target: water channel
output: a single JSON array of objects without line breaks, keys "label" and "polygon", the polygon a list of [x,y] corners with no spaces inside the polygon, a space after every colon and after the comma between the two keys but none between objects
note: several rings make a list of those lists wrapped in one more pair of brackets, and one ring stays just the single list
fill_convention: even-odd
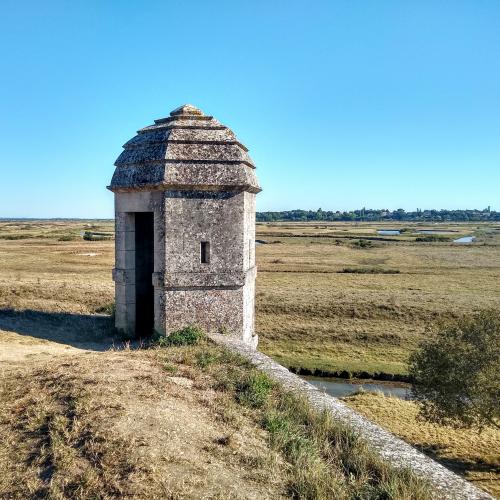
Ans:
[{"label": "water channel", "polygon": [[381,392],[386,395],[395,397],[406,400],[411,399],[410,389],[408,384],[400,383],[383,382],[368,380],[361,380],[357,379],[352,381],[343,379],[322,377],[306,376],[302,376],[302,378],[318,388],[324,391],[328,394],[338,398],[350,395],[360,390],[371,392]]},{"label": "water channel", "polygon": [[474,243],[472,242],[476,239],[475,238],[474,236],[467,236],[463,237],[453,240],[454,243],[463,244]]},{"label": "water channel", "polygon": [[[429,235],[436,234],[448,234],[457,231],[449,230],[428,230],[425,229],[421,230],[416,230],[415,233],[421,234],[425,235],[425,234]],[[383,236],[393,236],[401,234],[400,230],[394,229],[380,229],[382,230],[377,230],[377,234]],[[462,244],[469,244],[474,242],[475,238],[474,236],[465,236],[453,240],[453,243]]]},{"label": "water channel", "polygon": [[399,235],[401,234],[399,230],[387,229],[382,229],[384,230],[379,230],[376,232],[380,235],[385,235],[389,236],[394,235]]}]

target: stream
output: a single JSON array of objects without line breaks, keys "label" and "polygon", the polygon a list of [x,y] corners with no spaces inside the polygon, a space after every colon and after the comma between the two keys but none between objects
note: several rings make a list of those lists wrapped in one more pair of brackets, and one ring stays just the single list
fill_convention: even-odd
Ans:
[{"label": "stream", "polygon": [[302,378],[321,390],[332,396],[339,398],[355,393],[361,389],[368,392],[382,392],[384,395],[391,396],[406,400],[411,399],[410,386],[407,384],[355,379],[351,381],[343,379],[322,377],[306,376],[302,376]]}]

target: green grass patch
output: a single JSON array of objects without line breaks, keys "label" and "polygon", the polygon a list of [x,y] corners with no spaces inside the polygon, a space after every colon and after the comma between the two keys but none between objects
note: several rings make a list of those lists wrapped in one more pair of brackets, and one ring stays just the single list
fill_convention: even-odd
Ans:
[{"label": "green grass patch", "polygon": [[371,379],[375,374],[408,375],[408,370],[407,364],[408,352],[404,347],[384,345],[368,345],[364,347],[363,354],[356,359],[352,353],[352,345],[344,342],[328,343],[323,343],[323,349],[302,349],[300,341],[288,341],[271,343],[264,341],[260,344],[260,350],[274,359],[284,366],[330,372],[345,372],[353,373],[366,372]]},{"label": "green grass patch", "polygon": [[378,457],[361,437],[350,427],[337,421],[327,412],[319,412],[312,409],[306,400],[279,389],[274,393],[274,400],[265,410],[261,424],[269,434],[272,446],[278,449],[291,464],[293,481],[290,485],[290,493],[293,498],[361,498],[365,499],[394,498],[422,499],[431,498],[430,489],[426,482],[417,478],[410,470],[396,470]]},{"label": "green grass patch", "polygon": [[214,352],[203,350],[204,351],[197,352],[196,355],[197,365],[202,368],[206,368],[211,365],[217,362],[218,362],[219,358]]},{"label": "green grass patch", "polygon": [[167,336],[160,334],[155,334],[152,341],[152,344],[160,347],[177,346],[183,346],[194,345],[201,341],[205,336],[201,329],[193,325],[189,325],[179,330],[174,331]]},{"label": "green grass patch", "polygon": [[258,371],[251,371],[248,375],[239,380],[236,385],[236,398],[239,403],[249,407],[260,408],[265,404],[270,394],[273,387],[273,383],[265,373]]},{"label": "green grass patch", "polygon": [[178,369],[176,365],[169,362],[165,362],[162,367],[164,371],[168,373],[173,374],[177,373]]},{"label": "green grass patch", "polygon": [[425,236],[420,236],[416,238],[415,239],[416,242],[450,242],[451,240],[449,237],[437,235],[427,235]]}]

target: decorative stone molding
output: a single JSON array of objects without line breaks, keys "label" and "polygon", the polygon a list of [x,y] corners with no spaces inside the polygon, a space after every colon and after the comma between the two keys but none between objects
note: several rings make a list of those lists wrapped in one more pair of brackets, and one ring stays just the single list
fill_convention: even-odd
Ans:
[{"label": "decorative stone molding", "polygon": [[185,273],[180,272],[176,273],[154,273],[153,278],[153,285],[159,287],[177,288],[194,287],[242,287],[245,283],[245,273],[198,273]]}]

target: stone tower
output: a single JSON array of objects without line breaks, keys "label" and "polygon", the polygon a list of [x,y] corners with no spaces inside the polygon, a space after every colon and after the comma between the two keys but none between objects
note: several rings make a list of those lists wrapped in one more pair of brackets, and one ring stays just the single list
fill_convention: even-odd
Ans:
[{"label": "stone tower", "polygon": [[116,297],[116,327],[132,335],[149,335],[153,330],[166,334],[190,324],[198,325],[208,332],[221,332],[233,335],[254,346],[258,343],[254,330],[255,262],[255,195],[261,190],[255,174],[255,167],[247,152],[231,130],[192,105],[185,105],[171,112],[170,116],[142,129],[124,145],[124,150],[115,162],[116,168],[109,188],[115,195],[116,241],[116,263],[113,272]]}]

